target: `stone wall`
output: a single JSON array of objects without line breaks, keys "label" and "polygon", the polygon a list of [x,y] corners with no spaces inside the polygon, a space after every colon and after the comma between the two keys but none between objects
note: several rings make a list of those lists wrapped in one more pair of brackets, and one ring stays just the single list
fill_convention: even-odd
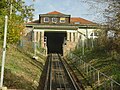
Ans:
[{"label": "stone wall", "polygon": [[73,32],[67,32],[67,40],[63,46],[63,56],[67,55],[69,52],[74,50],[78,42],[78,37],[79,39],[78,34],[76,31],[71,31]]}]

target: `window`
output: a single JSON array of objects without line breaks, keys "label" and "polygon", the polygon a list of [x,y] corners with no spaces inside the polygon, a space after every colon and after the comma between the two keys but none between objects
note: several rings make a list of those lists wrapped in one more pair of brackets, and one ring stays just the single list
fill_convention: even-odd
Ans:
[{"label": "window", "polygon": [[34,41],[34,32],[32,30],[31,34],[32,34],[30,39],[32,40],[30,41]]},{"label": "window", "polygon": [[75,24],[80,24],[80,22],[75,22]]},{"label": "window", "polygon": [[44,42],[47,42],[47,38],[48,37],[44,36]]},{"label": "window", "polygon": [[40,42],[39,40],[40,44],[41,45],[42,36],[42,32],[40,32]]},{"label": "window", "polygon": [[70,42],[71,40],[71,32],[68,34],[70,34],[69,37]]},{"label": "window", "polygon": [[36,41],[38,41],[38,32],[36,32]]},{"label": "window", "polygon": [[44,40],[44,48],[47,44],[47,37],[45,35]]},{"label": "window", "polygon": [[57,18],[52,18],[52,22],[54,23],[57,23]]},{"label": "window", "polygon": [[73,33],[73,40],[75,43],[75,33]]},{"label": "window", "polygon": [[49,22],[49,18],[47,17],[45,17],[44,20],[44,22]]},{"label": "window", "polygon": [[89,35],[92,36],[98,36],[98,33],[97,32],[93,32]]},{"label": "window", "polygon": [[65,18],[60,18],[60,23],[65,23]]}]

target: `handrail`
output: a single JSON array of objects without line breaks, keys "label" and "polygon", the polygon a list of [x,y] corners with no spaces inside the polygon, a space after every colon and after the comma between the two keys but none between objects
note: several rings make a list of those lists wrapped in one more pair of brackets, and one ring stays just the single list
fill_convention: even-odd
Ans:
[{"label": "handrail", "polygon": [[101,72],[100,72],[103,76],[107,77],[107,78],[115,83],[120,86],[120,83],[119,83],[113,79]]},{"label": "handrail", "polygon": [[[99,73],[106,77],[107,78],[120,86],[120,84],[113,79],[108,76],[105,74],[101,72],[97,69],[94,67],[90,65],[94,70],[99,71]],[[85,60],[84,62],[86,63]],[[89,64],[88,63],[88,65],[89,65]]]},{"label": "handrail", "polygon": [[100,73],[98,74],[100,74],[107,78],[119,86],[120,86],[120,83],[119,83],[105,74],[101,72],[99,72],[101,71],[97,69],[91,65],[87,63],[76,55],[72,53],[69,54],[72,54],[73,57],[73,55],[79,59],[85,64],[86,64],[92,68],[96,71]]}]

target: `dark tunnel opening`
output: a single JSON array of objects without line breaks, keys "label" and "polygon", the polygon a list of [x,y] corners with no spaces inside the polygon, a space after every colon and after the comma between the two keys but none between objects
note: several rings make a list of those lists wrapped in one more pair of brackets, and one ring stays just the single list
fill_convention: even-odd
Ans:
[{"label": "dark tunnel opening", "polygon": [[63,55],[63,47],[64,39],[66,38],[67,34],[66,32],[45,32],[45,36],[47,39],[46,43],[47,41],[48,54],[51,53],[58,53]]}]

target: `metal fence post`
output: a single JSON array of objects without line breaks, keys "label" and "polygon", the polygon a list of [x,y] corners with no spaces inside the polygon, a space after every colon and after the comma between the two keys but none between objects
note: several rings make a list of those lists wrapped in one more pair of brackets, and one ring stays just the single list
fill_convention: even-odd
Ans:
[{"label": "metal fence post", "polygon": [[84,71],[86,71],[85,67],[86,67],[85,61],[84,63]]},{"label": "metal fence post", "polygon": [[91,64],[90,67],[90,71],[89,69],[90,73],[90,78],[91,76]]},{"label": "metal fence post", "polygon": [[73,58],[73,54],[71,52],[71,58]]},{"label": "metal fence post", "polygon": [[98,73],[98,87],[100,84],[100,72],[98,71],[97,75]]},{"label": "metal fence post", "polygon": [[112,88],[109,90],[113,90],[113,82],[112,80],[110,84],[112,85],[110,87]]},{"label": "metal fence post", "polygon": [[107,85],[105,84],[107,84],[105,80],[104,82],[104,90],[105,90],[107,89]]},{"label": "metal fence post", "polygon": [[80,60],[79,58],[80,62],[79,64],[81,65],[81,58]]},{"label": "metal fence post", "polygon": [[95,71],[93,71],[93,82],[95,82],[95,77],[96,79],[95,72]]},{"label": "metal fence post", "polygon": [[[118,89],[120,87],[120,83],[119,83],[108,76],[101,72],[97,69],[91,65],[87,63],[81,59],[79,59],[80,69],[84,72],[82,73],[86,73],[86,74],[90,80],[90,82],[95,84],[95,85],[99,87],[96,87],[100,90],[104,89],[105,90],[109,90],[107,89],[111,90]],[[100,81],[100,78],[102,78],[102,81]],[[73,56],[75,56],[74,53]],[[109,81],[110,79],[110,83]]]},{"label": "metal fence post", "polygon": [[86,73],[88,77],[88,64],[86,66],[86,71],[87,73]]},{"label": "metal fence post", "polygon": [[83,60],[82,59],[82,64],[84,64]]}]

